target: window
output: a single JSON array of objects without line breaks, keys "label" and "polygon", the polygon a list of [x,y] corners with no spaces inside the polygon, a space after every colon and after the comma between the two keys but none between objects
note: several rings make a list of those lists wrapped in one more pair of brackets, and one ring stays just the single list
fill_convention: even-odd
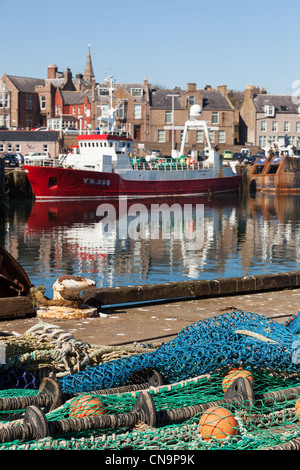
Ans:
[{"label": "window", "polygon": [[143,94],[143,89],[141,88],[131,88],[130,91],[132,96],[135,97],[141,97]]},{"label": "window", "polygon": [[[183,138],[184,130],[181,130],[180,133],[180,142],[182,142]],[[188,140],[188,134],[187,132],[186,137],[185,144]]]},{"label": "window", "polygon": [[215,138],[214,131],[210,131],[208,132],[209,136],[209,138],[212,144],[213,143],[215,142]]},{"label": "window", "polygon": [[33,99],[32,95],[27,95],[26,98],[26,109],[27,109],[31,110],[33,107]]},{"label": "window", "polygon": [[15,147],[15,151],[17,152],[21,152],[21,145],[20,144],[16,144]]},{"label": "window", "polygon": [[264,111],[266,116],[274,117],[275,115],[275,106],[265,105],[264,107]]},{"label": "window", "polygon": [[219,122],[219,113],[217,112],[212,112],[212,124],[218,124]]},{"label": "window", "polygon": [[0,144],[0,152],[4,152],[4,144]]},{"label": "window", "polygon": [[116,115],[118,119],[125,119],[126,115],[126,111],[127,105],[126,103],[121,103],[118,107],[116,111]]},{"label": "window", "polygon": [[219,143],[225,143],[226,141],[226,131],[222,130],[220,131],[219,131],[218,135],[218,139]]},{"label": "window", "polygon": [[203,143],[203,130],[197,130],[196,133],[196,143]]},{"label": "window", "polygon": [[290,122],[286,121],[284,123],[284,132],[289,132],[290,128]]},{"label": "window", "polygon": [[195,96],[190,96],[189,99],[189,103],[191,106],[195,104]]},{"label": "window", "polygon": [[108,95],[109,93],[109,92],[108,88],[102,87],[98,87],[98,95],[103,96]]},{"label": "window", "polygon": [[272,124],[272,131],[274,132],[278,132],[278,123],[277,121],[273,121]]},{"label": "window", "polygon": [[271,146],[276,140],[276,136],[269,136],[268,141]]},{"label": "window", "polygon": [[57,178],[55,177],[49,177],[48,184],[48,188],[50,188],[56,186],[57,186]]},{"label": "window", "polygon": [[72,108],[72,114],[75,115],[76,113],[76,109],[74,105]]},{"label": "window", "polygon": [[5,108],[9,108],[9,95],[7,94],[5,94],[5,98],[4,103]]},{"label": "window", "polygon": [[5,114],[4,117],[4,124],[8,129],[10,126],[10,116],[7,114]]},{"label": "window", "polygon": [[261,121],[261,131],[265,132],[267,129],[267,125],[266,121]]},{"label": "window", "polygon": [[7,144],[7,150],[8,152],[12,152],[13,151],[13,147],[12,144]]},{"label": "window", "polygon": [[165,123],[172,123],[172,112],[170,111],[166,111],[165,114]]},{"label": "window", "polygon": [[43,152],[48,152],[48,144],[44,144],[43,147]]},{"label": "window", "polygon": [[165,131],[163,130],[158,130],[158,142],[165,142]]},{"label": "window", "polygon": [[41,109],[46,109],[46,98],[45,96],[41,96],[40,99],[40,105]]},{"label": "window", "polygon": [[300,132],[300,122],[296,122],[296,132]]},{"label": "window", "polygon": [[259,146],[264,147],[262,146],[266,146],[267,140],[266,136],[259,136]]},{"label": "window", "polygon": [[141,105],[136,105],[135,103],[134,108],[134,119],[141,119],[142,114],[141,107],[142,109]]}]

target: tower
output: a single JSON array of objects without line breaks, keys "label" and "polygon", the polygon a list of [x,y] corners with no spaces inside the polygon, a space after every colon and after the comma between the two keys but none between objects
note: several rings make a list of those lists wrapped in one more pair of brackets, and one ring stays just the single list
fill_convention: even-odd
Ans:
[{"label": "tower", "polygon": [[92,63],[90,51],[90,44],[88,48],[88,53],[84,77],[83,77],[85,81],[92,85],[93,78],[95,78],[94,75]]}]

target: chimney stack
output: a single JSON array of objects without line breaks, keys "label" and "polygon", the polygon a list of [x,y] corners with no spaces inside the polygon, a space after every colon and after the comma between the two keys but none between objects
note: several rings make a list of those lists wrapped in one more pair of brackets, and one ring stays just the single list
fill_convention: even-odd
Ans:
[{"label": "chimney stack", "polygon": [[57,78],[57,66],[55,65],[51,65],[51,63],[48,67],[48,73],[47,78],[49,79],[53,79]]}]

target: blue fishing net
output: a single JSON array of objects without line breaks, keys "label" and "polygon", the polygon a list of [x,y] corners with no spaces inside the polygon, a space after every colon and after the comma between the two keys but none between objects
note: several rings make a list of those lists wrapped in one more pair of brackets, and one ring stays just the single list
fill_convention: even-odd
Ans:
[{"label": "blue fishing net", "polygon": [[190,378],[222,368],[241,365],[253,367],[258,369],[266,367],[277,370],[296,370],[298,366],[298,349],[300,357],[300,343],[297,334],[300,330],[300,321],[297,313],[285,324],[281,324],[264,316],[253,313],[239,311],[216,316],[212,318],[199,321],[185,328],[171,341],[161,346],[152,352],[123,358],[93,367],[89,367],[83,371],[59,379],[63,393],[71,393],[116,387],[125,384],[131,375],[141,370],[152,368],[158,371],[171,383]]},{"label": "blue fishing net", "polygon": [[25,389],[37,389],[39,385],[39,382],[34,375],[34,374],[29,371],[22,369],[18,369],[13,367],[8,369],[6,368],[0,369],[0,390],[12,389],[16,388]]}]

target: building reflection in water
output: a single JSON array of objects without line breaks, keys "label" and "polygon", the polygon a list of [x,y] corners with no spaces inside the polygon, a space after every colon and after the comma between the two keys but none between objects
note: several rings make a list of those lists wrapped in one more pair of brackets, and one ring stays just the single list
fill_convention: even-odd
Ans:
[{"label": "building reflection in water", "polygon": [[[23,266],[34,285],[45,284],[47,295],[52,296],[52,286],[59,275],[66,274],[80,274],[94,279],[98,287],[120,285],[146,284],[192,279],[205,279],[297,270],[300,257],[299,241],[300,197],[258,194],[254,197],[239,198],[235,195],[223,195],[210,199],[197,197],[127,200],[126,207],[118,200],[106,201],[61,201],[9,204],[4,222],[1,221],[0,242]],[[201,228],[201,237],[197,237]]]}]

